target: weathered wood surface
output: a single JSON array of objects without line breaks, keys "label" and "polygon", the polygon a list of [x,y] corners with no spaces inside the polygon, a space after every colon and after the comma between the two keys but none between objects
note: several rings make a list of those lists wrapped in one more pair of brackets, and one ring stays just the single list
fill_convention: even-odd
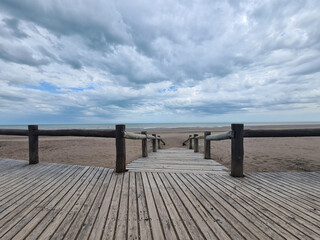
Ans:
[{"label": "weathered wood surface", "polygon": [[223,140],[231,139],[233,135],[233,132],[231,131],[227,131],[229,132],[225,132],[218,134],[206,136],[206,140],[212,141],[216,141]]},{"label": "weathered wood surface", "polygon": [[199,153],[196,153],[192,150],[181,148],[169,148],[171,149],[160,150],[156,153],[149,153],[148,158],[140,158],[134,161],[127,165],[127,169],[130,171],[148,171],[179,172],[185,172],[210,173],[212,172],[218,174],[228,174],[227,168],[220,164],[212,160],[203,159],[203,155]]},{"label": "weathered wood surface", "polygon": [[183,173],[145,172],[129,172],[118,174],[106,168],[43,163],[29,166],[27,161],[0,159],[0,239],[224,239],[320,239],[320,172],[266,173],[246,174],[245,178],[239,179],[224,175]]},{"label": "weathered wood surface", "polygon": [[255,130],[245,129],[244,132],[244,137],[248,138],[249,137],[255,138],[264,137],[319,137],[320,135],[320,128],[316,128],[318,129],[273,129],[259,130]]}]

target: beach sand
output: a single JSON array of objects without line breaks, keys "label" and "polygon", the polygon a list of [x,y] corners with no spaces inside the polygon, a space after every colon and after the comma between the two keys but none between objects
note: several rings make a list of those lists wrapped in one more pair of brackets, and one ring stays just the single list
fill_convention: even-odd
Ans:
[{"label": "beach sand", "polygon": [[[320,171],[320,137],[305,137],[301,138],[248,138],[244,140],[244,172],[261,172],[266,171],[270,172],[283,171]],[[98,166],[111,168],[115,168],[115,139],[90,138],[72,137],[40,137],[39,144],[39,157],[41,162],[49,162],[81,165]],[[166,144],[163,148],[182,147],[182,142],[188,138],[189,134],[197,133],[202,136],[204,131],[212,131],[212,134],[230,130],[230,127],[206,129],[194,128],[160,129],[149,129],[148,134],[157,133],[163,138]],[[26,137],[14,136],[0,136],[0,158],[6,158],[24,160],[28,160],[28,142]],[[231,141],[229,140],[211,142],[211,158],[224,165],[230,169],[230,150]],[[141,156],[141,140],[126,140],[127,158],[127,164]],[[247,129],[279,129],[302,128],[319,128],[320,125],[290,125],[282,126],[248,126]],[[199,150],[203,154],[203,140],[199,140]],[[149,140],[149,152],[151,149],[151,140]],[[140,132],[140,130],[130,130],[128,131]]]}]

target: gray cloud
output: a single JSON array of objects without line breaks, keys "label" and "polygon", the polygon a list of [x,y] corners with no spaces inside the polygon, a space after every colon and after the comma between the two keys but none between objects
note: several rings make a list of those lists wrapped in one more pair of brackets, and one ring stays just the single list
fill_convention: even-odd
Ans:
[{"label": "gray cloud", "polygon": [[[32,119],[22,117],[27,104],[42,116],[44,121],[65,119],[70,122],[87,121],[99,121],[108,117],[114,120],[129,119],[133,121],[153,121],[160,115],[167,120],[171,117],[178,120],[183,118],[203,120],[212,116],[228,116],[232,114],[244,116],[258,114],[277,115],[286,108],[293,114],[302,114],[320,117],[319,63],[320,51],[320,7],[317,1],[247,1],[243,2],[230,0],[223,2],[203,0],[199,2],[177,1],[155,1],[148,3],[144,1],[93,1],[89,4],[83,1],[2,0],[0,4],[0,97],[1,113],[14,116],[17,111],[20,119]],[[9,108],[15,103],[14,110]]]},{"label": "gray cloud", "polygon": [[7,50],[1,43],[0,46],[0,58],[6,61],[8,61],[20,64],[24,64],[32,66],[39,66],[48,64],[50,62],[46,59],[35,59],[30,51],[27,49],[19,46],[15,47],[7,46]]},{"label": "gray cloud", "polygon": [[28,35],[24,33],[24,32],[20,30],[19,25],[19,20],[14,18],[7,18],[3,20],[6,24],[7,27],[10,28],[14,36],[18,38],[24,38],[28,37]]}]

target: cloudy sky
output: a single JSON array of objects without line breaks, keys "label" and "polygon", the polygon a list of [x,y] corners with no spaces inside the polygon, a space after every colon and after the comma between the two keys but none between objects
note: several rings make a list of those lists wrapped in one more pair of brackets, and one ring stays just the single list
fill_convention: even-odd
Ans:
[{"label": "cloudy sky", "polygon": [[53,123],[176,122],[203,122],[310,121],[320,121],[320,5],[318,0],[266,0],[262,1],[174,0],[133,1],[123,0],[106,1],[100,0],[0,0],[0,124]]}]

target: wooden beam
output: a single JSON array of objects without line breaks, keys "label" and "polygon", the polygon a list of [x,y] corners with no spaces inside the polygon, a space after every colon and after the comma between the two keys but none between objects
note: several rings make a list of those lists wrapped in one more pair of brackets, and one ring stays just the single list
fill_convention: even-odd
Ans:
[{"label": "wooden beam", "polygon": [[192,135],[189,135],[189,149],[193,149],[192,142]]},{"label": "wooden beam", "polygon": [[125,129],[125,125],[116,125],[116,172],[118,173],[125,172],[126,170],[126,147],[124,135]]},{"label": "wooden beam", "polygon": [[152,136],[155,138],[153,139],[152,140],[153,152],[157,152],[157,145],[156,134],[152,134]]},{"label": "wooden beam", "polygon": [[194,152],[199,152],[199,144],[198,137],[197,139],[198,134],[194,134]]},{"label": "wooden beam", "polygon": [[142,139],[142,157],[148,157],[147,141],[147,131],[142,131],[141,133],[142,135],[146,135],[146,138],[144,139]]},{"label": "wooden beam", "polygon": [[12,129],[0,129],[0,135],[15,135],[24,136],[28,136],[29,131],[28,130]]},{"label": "wooden beam", "polygon": [[38,135],[37,133],[38,129],[38,125],[28,125],[28,129],[29,133],[28,134],[29,152],[29,164],[35,164],[39,163],[38,145]]},{"label": "wooden beam", "polygon": [[204,134],[204,158],[206,159],[210,159],[211,157],[211,150],[210,141],[205,139],[207,138],[206,137],[212,134],[211,133],[210,131],[206,131]]},{"label": "wooden beam", "polygon": [[157,139],[158,149],[161,149],[161,137],[159,136],[157,136]]},{"label": "wooden beam", "polygon": [[103,130],[99,130],[79,129],[58,129],[56,130],[38,130],[38,135],[41,136],[72,136],[91,137],[98,137],[111,138],[115,138],[116,136],[116,131],[114,130],[106,130],[108,129]]},{"label": "wooden beam", "polygon": [[242,124],[232,124],[231,127],[232,130],[234,135],[231,141],[231,176],[236,177],[243,177],[243,160],[244,150],[243,145],[244,125]]},{"label": "wooden beam", "polygon": [[281,129],[275,130],[271,129],[265,130],[252,130],[248,129],[244,130],[244,137],[258,138],[259,137],[313,137],[320,136],[320,128],[316,129]]},{"label": "wooden beam", "polygon": [[208,136],[207,135],[206,140],[212,141],[216,141],[223,140],[231,139],[233,135],[233,132],[231,131],[227,132],[224,132],[219,134]]}]

